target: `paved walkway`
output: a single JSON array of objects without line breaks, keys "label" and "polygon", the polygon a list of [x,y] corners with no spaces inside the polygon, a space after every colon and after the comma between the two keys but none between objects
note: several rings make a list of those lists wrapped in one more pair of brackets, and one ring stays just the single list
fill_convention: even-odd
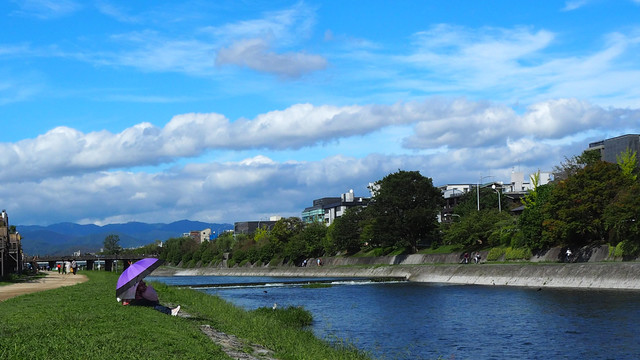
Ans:
[{"label": "paved walkway", "polygon": [[73,285],[87,281],[89,279],[84,275],[80,274],[76,275],[68,274],[59,274],[56,272],[44,272],[48,276],[21,283],[12,284],[10,285],[0,286],[0,301],[2,301],[17,296],[25,294],[48,290],[60,287]]}]

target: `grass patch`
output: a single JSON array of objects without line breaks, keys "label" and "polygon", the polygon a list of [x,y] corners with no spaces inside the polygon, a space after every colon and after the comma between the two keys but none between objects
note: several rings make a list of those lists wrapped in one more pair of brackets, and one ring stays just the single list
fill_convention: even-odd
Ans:
[{"label": "grass patch", "polygon": [[7,285],[24,282],[30,280],[42,278],[46,276],[46,273],[42,272],[35,273],[37,274],[32,273],[14,274],[10,274],[1,279],[0,280],[0,286]]},{"label": "grass patch", "polygon": [[273,318],[282,323],[283,325],[295,328],[303,328],[312,324],[313,318],[310,312],[300,307],[289,306],[289,307],[283,309],[277,308],[275,309],[266,307],[262,307],[252,311],[252,313]]},{"label": "grass patch", "polygon": [[421,254],[445,254],[456,253],[462,251],[462,247],[458,245],[443,245],[434,249],[430,248],[426,248],[419,251],[418,253]]},{"label": "grass patch", "polygon": [[123,306],[115,300],[115,285],[119,275],[113,273],[85,271],[90,280],[82,284],[16,297],[0,303],[0,359],[44,359],[57,358],[136,359],[143,358],[166,359],[229,359],[220,348],[200,331],[199,325],[209,324],[219,330],[273,350],[278,359],[368,359],[363,352],[352,349],[341,349],[315,337],[311,331],[295,326],[273,314],[245,311],[219,298],[195,290],[172,288],[162,284],[153,283],[163,304],[180,304],[185,311],[192,314],[192,318],[171,317],[147,307]]}]

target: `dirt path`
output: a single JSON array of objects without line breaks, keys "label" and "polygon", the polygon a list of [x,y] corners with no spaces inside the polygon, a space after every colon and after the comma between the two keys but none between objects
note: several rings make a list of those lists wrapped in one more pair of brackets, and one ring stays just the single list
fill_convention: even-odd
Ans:
[{"label": "dirt path", "polygon": [[88,279],[85,275],[59,274],[56,272],[44,272],[48,275],[45,277],[32,280],[22,283],[18,283],[4,286],[0,286],[0,301],[3,301],[13,297],[25,294],[48,290],[60,287],[73,285],[87,281]]}]

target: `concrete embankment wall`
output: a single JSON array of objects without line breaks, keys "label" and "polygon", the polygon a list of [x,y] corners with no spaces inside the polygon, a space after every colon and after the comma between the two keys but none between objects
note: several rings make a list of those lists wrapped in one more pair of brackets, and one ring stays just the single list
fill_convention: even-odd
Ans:
[{"label": "concrete embankment wall", "polygon": [[[262,276],[301,277],[360,277],[373,278],[396,277],[418,282],[437,283],[535,287],[540,288],[580,288],[603,289],[625,289],[640,290],[640,263],[591,263],[569,264],[500,264],[436,265],[408,265],[349,267],[335,266],[309,267],[305,268],[297,267],[215,268],[177,269],[172,271],[174,275]],[[169,269],[164,269],[164,275],[169,275]]]}]

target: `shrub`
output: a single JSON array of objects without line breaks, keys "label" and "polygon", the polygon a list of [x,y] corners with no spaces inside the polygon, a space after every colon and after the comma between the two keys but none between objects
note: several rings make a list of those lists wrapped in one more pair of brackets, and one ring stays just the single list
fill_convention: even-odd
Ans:
[{"label": "shrub", "polygon": [[487,257],[487,261],[496,261],[505,254],[506,250],[506,249],[501,247],[491,248],[490,250]]},{"label": "shrub", "polygon": [[385,255],[385,249],[383,248],[377,248],[372,250],[371,255],[372,256],[376,257]]},{"label": "shrub", "polygon": [[[621,257],[630,256],[636,256],[640,251],[639,245],[629,240],[625,240],[621,242],[616,246],[616,256],[623,256]],[[620,250],[617,248],[620,247]]]},{"label": "shrub", "polygon": [[288,307],[282,309],[278,308],[275,309],[267,307],[262,307],[252,311],[254,313],[260,314],[276,318],[278,321],[282,322],[283,325],[298,328],[300,328],[311,325],[313,320],[312,314],[307,310],[301,307],[288,306]]},{"label": "shrub", "polygon": [[526,248],[512,248],[510,247],[506,249],[505,256],[505,260],[528,260],[532,257],[532,253],[530,249]]}]

